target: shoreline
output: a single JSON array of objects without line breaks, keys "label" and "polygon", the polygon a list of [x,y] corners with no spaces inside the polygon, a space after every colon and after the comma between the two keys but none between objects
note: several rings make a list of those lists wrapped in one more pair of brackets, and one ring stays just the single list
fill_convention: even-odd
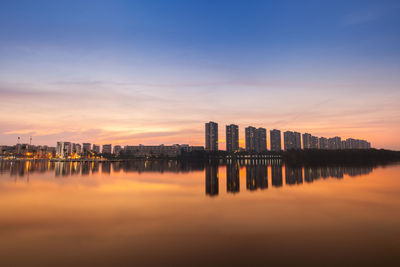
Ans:
[{"label": "shoreline", "polygon": [[19,158],[0,158],[0,161],[27,161],[38,162],[42,161],[57,162],[119,162],[137,160],[167,160],[190,161],[220,161],[243,160],[281,160],[290,163],[344,163],[381,162],[400,161],[400,151],[370,149],[360,150],[326,150],[295,150],[276,152],[254,153],[245,152],[229,153],[225,151],[197,153],[195,154],[186,153],[175,157],[170,157],[162,155],[158,156],[151,155],[147,156],[121,155],[117,157],[105,157],[92,159],[88,158],[70,159],[53,158],[49,159]]}]

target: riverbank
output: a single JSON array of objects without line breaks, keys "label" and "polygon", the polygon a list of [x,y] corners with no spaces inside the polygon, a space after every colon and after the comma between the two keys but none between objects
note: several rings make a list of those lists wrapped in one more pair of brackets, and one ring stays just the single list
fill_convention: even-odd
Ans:
[{"label": "riverbank", "polygon": [[138,157],[131,155],[125,155],[114,157],[106,157],[91,159],[61,159],[57,158],[47,159],[17,158],[0,159],[0,160],[15,161],[39,161],[62,162],[114,162],[134,160],[171,160],[194,161],[205,161],[220,160],[224,161],[235,160],[282,160],[289,163],[307,164],[346,163],[384,162],[396,161],[400,161],[400,151],[395,151],[380,149],[335,150],[329,150],[312,149],[308,150],[294,150],[277,152],[251,153],[246,152],[228,153],[224,151],[196,153],[185,153],[177,157],[157,156]]}]

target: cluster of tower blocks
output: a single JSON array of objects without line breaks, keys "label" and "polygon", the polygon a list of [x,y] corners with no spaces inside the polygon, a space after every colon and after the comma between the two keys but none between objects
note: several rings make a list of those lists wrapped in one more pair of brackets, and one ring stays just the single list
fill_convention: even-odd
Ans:
[{"label": "cluster of tower blocks", "polygon": [[[283,142],[284,150],[307,149],[328,149],[332,150],[343,149],[367,149],[371,148],[371,143],[364,140],[350,138],[343,140],[338,136],[330,138],[320,137],[314,136],[308,133],[301,134],[300,132],[287,131],[283,133]],[[245,128],[245,150],[249,152],[256,152],[258,153],[267,151],[267,132],[265,128],[249,126],[250,127]],[[217,123],[211,121],[205,124],[205,147],[207,151],[218,151],[218,123]],[[239,142],[239,125],[231,124],[226,126],[226,151],[231,152],[240,151]],[[281,131],[276,129],[270,131],[270,151],[282,151],[282,146]]]}]

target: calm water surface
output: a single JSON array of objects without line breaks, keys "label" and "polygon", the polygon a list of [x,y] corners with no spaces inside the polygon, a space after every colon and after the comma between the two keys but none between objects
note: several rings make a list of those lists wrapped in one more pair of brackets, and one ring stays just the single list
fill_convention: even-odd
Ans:
[{"label": "calm water surface", "polygon": [[21,162],[0,162],[0,266],[212,266],[259,265],[322,266],[400,266],[400,164],[382,167],[362,166],[325,166],[321,167],[285,166],[279,161],[237,162],[226,165],[191,164],[174,161],[139,161],[120,163],[54,163],[46,162],[35,163]]}]

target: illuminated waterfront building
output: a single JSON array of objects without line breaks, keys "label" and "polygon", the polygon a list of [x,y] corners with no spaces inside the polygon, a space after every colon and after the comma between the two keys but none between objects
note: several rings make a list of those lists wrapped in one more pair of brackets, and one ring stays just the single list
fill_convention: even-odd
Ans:
[{"label": "illuminated waterfront building", "polygon": [[305,133],[302,135],[303,141],[303,149],[310,149],[311,147],[311,134],[307,133]]},{"label": "illuminated waterfront building", "polygon": [[258,153],[267,151],[267,136],[266,129],[264,128],[259,128],[257,129],[256,130],[256,152],[258,152]]},{"label": "illuminated waterfront building", "polygon": [[320,137],[319,140],[319,149],[328,149],[328,139],[324,137]]},{"label": "illuminated waterfront building", "polygon": [[58,143],[57,141],[56,153],[58,157],[62,158],[66,158],[70,156],[72,152],[72,146],[71,142],[63,142],[59,141]]},{"label": "illuminated waterfront building", "polygon": [[276,129],[270,131],[270,139],[271,151],[281,151],[281,131]]},{"label": "illuminated waterfront building", "polygon": [[301,149],[300,133],[297,132],[287,131],[285,132],[284,133],[284,149],[287,150],[297,149]]},{"label": "illuminated waterfront building", "polygon": [[99,154],[100,152],[100,145],[93,144],[92,151],[95,153]]},{"label": "illuminated waterfront building", "polygon": [[328,149],[332,150],[341,149],[341,143],[342,145],[341,138],[336,136],[337,137],[329,138],[328,141]]},{"label": "illuminated waterfront building", "polygon": [[113,154],[118,155],[119,155],[122,150],[122,147],[119,145],[115,145],[113,148]]},{"label": "illuminated waterfront building", "polygon": [[226,151],[230,152],[234,152],[239,150],[239,129],[237,125],[232,124],[226,126]]},{"label": "illuminated waterfront building", "polygon": [[205,146],[207,151],[218,151],[218,124],[214,122],[210,121],[210,122],[205,124]]},{"label": "illuminated waterfront building", "polygon": [[80,144],[73,143],[72,146],[72,153],[79,154],[81,154],[82,150],[82,148]]},{"label": "illuminated waterfront building", "polygon": [[311,136],[311,148],[314,149],[318,149],[319,147],[319,140],[317,136]]},{"label": "illuminated waterfront building", "polygon": [[83,143],[82,146],[82,152],[85,154],[91,152],[91,143]]},{"label": "illuminated waterfront building", "polygon": [[245,129],[245,143],[246,151],[250,152],[254,152],[256,149],[256,128],[251,126],[250,126],[246,128]]},{"label": "illuminated waterfront building", "polygon": [[110,144],[106,144],[102,146],[102,154],[111,154],[112,152],[112,145]]}]

